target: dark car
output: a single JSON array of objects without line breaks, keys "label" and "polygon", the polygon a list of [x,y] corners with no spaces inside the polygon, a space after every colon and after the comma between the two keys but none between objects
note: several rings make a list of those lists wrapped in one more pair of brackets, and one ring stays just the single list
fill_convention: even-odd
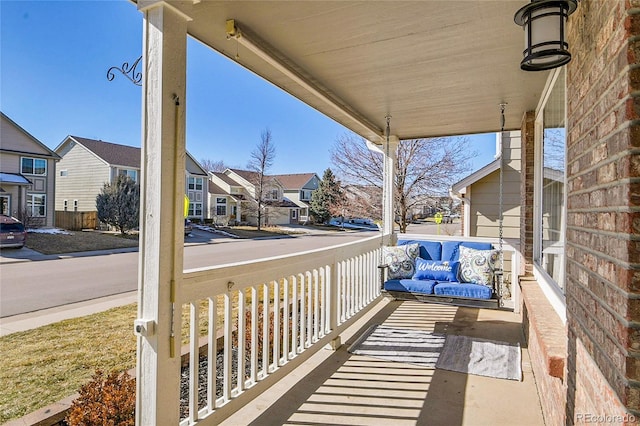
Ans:
[{"label": "dark car", "polygon": [[184,224],[184,235],[187,236],[193,231],[192,223],[189,219],[185,219]]},{"label": "dark car", "polygon": [[22,248],[26,241],[26,231],[24,225],[18,220],[12,217],[4,215],[0,215],[0,248]]}]

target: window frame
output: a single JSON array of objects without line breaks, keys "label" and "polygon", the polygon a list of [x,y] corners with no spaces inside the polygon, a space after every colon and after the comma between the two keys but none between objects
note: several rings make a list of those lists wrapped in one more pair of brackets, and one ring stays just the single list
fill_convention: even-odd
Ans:
[{"label": "window frame", "polygon": [[204,183],[203,177],[189,176],[187,179],[187,186],[188,190],[193,191],[202,191],[204,186],[203,181]]},{"label": "window frame", "polygon": [[188,215],[190,217],[202,217],[203,211],[203,203],[201,202],[189,202]]},{"label": "window frame", "polygon": [[[28,192],[26,195],[26,206],[27,212],[30,217],[39,217],[37,218],[47,217],[47,194],[43,193],[38,193]],[[35,197],[42,197],[42,204],[35,205]],[[35,214],[35,208],[42,209],[42,214]]]},{"label": "window frame", "polygon": [[118,176],[127,176],[133,180],[134,182],[138,183],[139,171],[135,169],[126,169],[122,168],[124,169],[118,169]]},{"label": "window frame", "polygon": [[566,130],[564,146],[565,151],[563,204],[562,215],[562,223],[560,229],[560,240],[563,244],[564,250],[559,259],[560,283],[556,282],[542,266],[543,252],[543,203],[544,173],[543,149],[544,139],[544,114],[547,103],[556,84],[564,84],[565,88],[564,107],[564,122],[566,127],[566,112],[567,108],[566,89],[566,73],[564,68],[557,68],[550,73],[542,95],[536,110],[534,128],[534,188],[533,243],[533,273],[543,292],[562,320],[566,323],[566,297],[563,289],[566,282],[566,248],[567,202],[567,166],[566,161],[567,155]]},{"label": "window frame", "polygon": [[[20,157],[20,173],[24,175],[41,176],[47,176],[48,168],[48,163],[46,159],[35,157]],[[40,161],[44,162],[44,173],[36,173],[36,161]],[[24,169],[24,160],[31,160],[32,164],[31,165],[31,172],[26,172]]]}]

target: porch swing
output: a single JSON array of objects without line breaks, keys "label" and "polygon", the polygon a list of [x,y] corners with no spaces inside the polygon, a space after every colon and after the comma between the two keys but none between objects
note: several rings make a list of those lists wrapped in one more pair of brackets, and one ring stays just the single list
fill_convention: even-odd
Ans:
[{"label": "porch swing", "polygon": [[[502,291],[504,283],[503,193],[504,179],[503,149],[501,145],[499,170],[498,245],[496,250],[491,242],[466,241],[409,240],[399,238],[397,246],[391,247],[382,247],[379,270],[382,293],[392,297],[397,300],[412,300],[458,306],[503,309]],[[505,103],[500,103],[501,123],[501,136],[504,132],[505,120]],[[386,140],[388,157],[390,128],[387,117]],[[388,195],[383,193],[383,198]]]}]

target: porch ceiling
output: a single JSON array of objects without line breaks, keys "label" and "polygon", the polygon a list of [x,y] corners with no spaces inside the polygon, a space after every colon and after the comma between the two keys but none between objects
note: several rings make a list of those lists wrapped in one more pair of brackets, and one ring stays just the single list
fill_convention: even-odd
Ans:
[{"label": "porch ceiling", "polygon": [[535,109],[549,72],[524,72],[519,69],[524,40],[522,29],[513,23],[513,15],[527,0],[505,0],[342,1],[283,1],[282,2],[208,1],[178,3],[178,7],[194,19],[187,24],[189,34],[364,137],[377,142],[376,134],[318,98],[234,40],[226,39],[225,21],[233,18],[242,30],[253,33],[282,55],[281,59],[365,122],[382,134],[387,113],[392,116],[391,133],[402,139],[448,135],[494,132],[500,129],[499,102],[507,102],[506,129],[518,129],[524,112]]}]

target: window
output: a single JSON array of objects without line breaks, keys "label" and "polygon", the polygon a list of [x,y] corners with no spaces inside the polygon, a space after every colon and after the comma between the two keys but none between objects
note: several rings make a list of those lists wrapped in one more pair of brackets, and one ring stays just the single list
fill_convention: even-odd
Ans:
[{"label": "window", "polygon": [[189,216],[202,216],[202,207],[203,209],[202,203],[189,203],[188,217]]},{"label": "window", "polygon": [[227,214],[227,199],[224,197],[217,197],[216,200],[216,215],[219,216],[226,216]]},{"label": "window", "polygon": [[199,177],[188,177],[188,190],[195,190],[202,191],[203,187],[203,178]]},{"label": "window", "polygon": [[74,211],[78,211],[78,204],[79,204],[77,199],[73,200],[74,207]]},{"label": "window", "polygon": [[270,189],[265,191],[265,199],[270,200],[277,200],[278,198],[278,189]]},{"label": "window", "polygon": [[43,176],[47,174],[47,163],[45,159],[41,159],[25,157],[21,157],[21,173],[31,175],[41,175]]},{"label": "window", "polygon": [[534,258],[537,268],[557,291],[564,293],[565,236],[566,216],[565,200],[566,170],[565,154],[566,148],[565,97],[565,72],[563,67],[550,77],[555,78],[542,107],[536,114],[536,148],[535,153],[537,167],[535,173],[535,190],[534,194],[536,207],[534,227],[534,234],[537,238],[534,242]]},{"label": "window", "polygon": [[294,210],[291,211],[291,218],[293,219],[297,219],[297,215],[298,211],[294,209]]},{"label": "window", "polygon": [[61,177],[65,177],[68,176],[68,170],[64,169],[66,170],[60,170],[60,175]]},{"label": "window", "polygon": [[63,210],[66,211],[68,210],[68,201],[66,198],[63,202]]},{"label": "window", "polygon": [[129,169],[120,169],[118,173],[121,176],[126,176],[130,177],[133,181],[138,182],[138,172],[137,170]]},{"label": "window", "polygon": [[302,200],[309,201],[311,198],[312,191],[310,190],[301,190],[301,192],[300,199]]},{"label": "window", "polygon": [[27,193],[27,214],[32,217],[42,217],[46,216],[46,194],[41,194]]}]

